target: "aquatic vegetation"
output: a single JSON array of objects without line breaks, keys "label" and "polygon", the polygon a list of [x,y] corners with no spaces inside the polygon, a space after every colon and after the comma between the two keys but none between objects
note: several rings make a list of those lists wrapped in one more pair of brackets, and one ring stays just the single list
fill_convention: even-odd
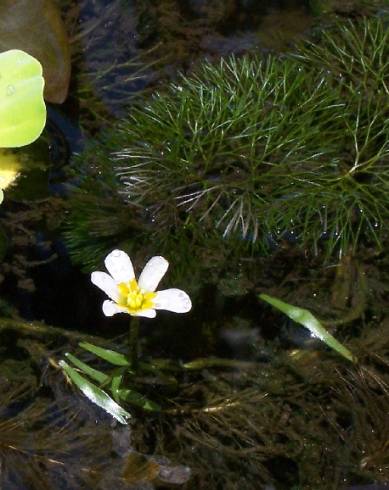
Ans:
[{"label": "aquatic vegetation", "polygon": [[0,54],[0,89],[1,93],[0,100],[0,148],[19,147],[29,144],[37,139],[43,130],[46,120],[46,109],[43,97],[44,80],[42,76],[42,67],[38,60],[23,51],[17,50],[10,50]]},{"label": "aquatic vegetation", "polygon": [[[205,250],[212,250],[221,269],[224,256],[235,257],[270,251],[281,241],[293,242],[311,255],[322,255],[324,260],[356,251],[361,243],[373,243],[378,249],[382,244],[382,232],[389,217],[388,187],[389,123],[386,105],[372,86],[385,80],[385,58],[378,53],[358,88],[327,71],[303,54],[304,48],[299,48],[299,54],[281,58],[270,56],[266,59],[248,57],[223,59],[217,64],[204,63],[192,77],[184,77],[161,93],[156,93],[137,107],[111,132],[105,134],[99,144],[91,146],[75,164],[75,170],[82,178],[80,190],[72,196],[67,239],[73,257],[89,269],[91,261],[100,260],[107,243],[116,237],[118,244],[122,236],[128,249],[133,250],[131,229],[137,228],[137,238],[146,244],[151,233],[154,244],[164,253],[168,250],[184,262],[189,260],[184,250],[198,250],[192,257],[205,255]],[[352,27],[354,33],[365,32],[368,25],[374,34],[365,36],[366,52],[383,52],[382,20],[369,19]],[[105,207],[105,202],[118,207],[113,224],[109,225],[111,209]],[[347,59],[357,56],[346,43],[342,48]],[[107,223],[104,233],[100,234],[101,223]]]},{"label": "aquatic vegetation", "polygon": [[313,41],[301,43],[297,52],[294,56],[299,60],[324,72],[331,73],[338,83],[342,84],[343,89],[353,94],[357,91],[363,91],[365,96],[369,94],[378,97],[389,94],[389,76],[386,61],[389,57],[389,34],[385,20],[386,16],[380,17],[365,17],[357,22],[348,21],[341,23],[339,22],[327,29],[323,29],[315,35]]},{"label": "aquatic vegetation", "polygon": [[274,297],[264,294],[260,294],[259,298],[265,301],[284,313],[295,322],[305,326],[311,333],[313,337],[318,338],[331,348],[336,351],[351,362],[356,362],[356,359],[350,351],[330,334],[323,326],[320,322],[309,310],[297,307],[284,302]]},{"label": "aquatic vegetation", "polygon": [[[156,371],[151,364],[138,362],[139,317],[155,318],[157,310],[165,310],[177,313],[184,313],[189,312],[192,306],[190,298],[184,291],[174,288],[159,291],[155,290],[168,269],[169,263],[162,256],[155,256],[150,259],[145,266],[137,281],[135,277],[134,269],[130,258],[124,251],[116,249],[109,253],[104,261],[109,274],[102,272],[92,272],[91,281],[112,299],[103,301],[103,311],[106,316],[112,316],[118,313],[126,313],[138,318],[133,319],[130,324],[129,343],[129,352],[128,356],[87,343],[81,343],[80,346],[113,365],[118,366],[112,375],[107,375],[89,366],[71,354],[66,354],[67,359],[79,370],[101,386],[109,386],[115,400],[127,402],[140,406],[145,410],[160,411],[159,406],[134,390],[130,384],[124,382],[127,378],[137,374],[141,371]],[[62,360],[59,364],[75,385],[93,402],[108,412],[122,424],[126,424],[130,414],[117,404],[107,393],[80,374],[72,367]]]},{"label": "aquatic vegetation", "polygon": [[[42,74],[42,67],[38,60],[23,51],[17,50],[10,50],[0,54],[0,148],[5,148],[25,146],[36,140],[41,134],[46,122],[46,109],[43,97],[44,81]],[[3,200],[3,190],[17,178],[19,166],[11,155],[3,153],[0,166],[0,204]]]},{"label": "aquatic vegetation", "polygon": [[[141,378],[146,373],[157,372],[159,368],[153,367],[152,363],[140,362],[119,352],[101,347],[87,342],[82,342],[78,345],[83,349],[94,354],[96,358],[104,361],[109,364],[111,369],[106,373],[87,364],[71,353],[64,353],[71,365],[61,359],[59,365],[70,380],[90,401],[104,410],[123,425],[127,425],[132,416],[119,403],[137,407],[147,412],[161,412],[161,407],[134,388],[137,384],[137,377]],[[108,390],[111,394],[113,398],[107,392]]]},{"label": "aquatic vegetation", "polygon": [[151,258],[145,266],[137,282],[132,263],[128,255],[120,250],[114,250],[105,258],[105,265],[110,275],[104,272],[93,272],[90,280],[111,298],[103,302],[103,311],[106,316],[112,316],[118,313],[127,313],[133,316],[140,316],[154,318],[158,309],[166,310],[178,313],[187,313],[191,308],[191,301],[189,297],[184,291],[174,288],[155,292],[170,264],[163,257],[157,256]]}]

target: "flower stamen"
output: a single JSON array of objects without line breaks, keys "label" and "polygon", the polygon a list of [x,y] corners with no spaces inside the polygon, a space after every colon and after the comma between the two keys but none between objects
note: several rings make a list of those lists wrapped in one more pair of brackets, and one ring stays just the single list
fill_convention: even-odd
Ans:
[{"label": "flower stamen", "polygon": [[157,294],[153,292],[147,292],[139,288],[138,284],[135,278],[130,281],[128,282],[123,282],[118,284],[119,297],[118,304],[123,307],[127,309],[130,314],[134,314],[140,311],[152,308],[154,307],[153,299]]}]

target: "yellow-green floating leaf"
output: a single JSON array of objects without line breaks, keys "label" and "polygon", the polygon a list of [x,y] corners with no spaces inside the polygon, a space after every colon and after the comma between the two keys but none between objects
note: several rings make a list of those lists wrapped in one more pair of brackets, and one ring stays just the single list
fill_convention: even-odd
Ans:
[{"label": "yellow-green floating leaf", "polygon": [[351,362],[355,362],[356,360],[352,353],[344,346],[334,338],[308,310],[286,303],[274,297],[264,294],[260,294],[259,297],[279,310],[287,315],[292,320],[308,328],[313,336],[318,338]]},{"label": "yellow-green floating leaf", "polygon": [[31,143],[39,137],[45,125],[46,119],[46,109],[43,97],[44,80],[42,76],[42,66],[35,58],[20,50],[10,50],[0,54],[0,147],[20,147]]}]

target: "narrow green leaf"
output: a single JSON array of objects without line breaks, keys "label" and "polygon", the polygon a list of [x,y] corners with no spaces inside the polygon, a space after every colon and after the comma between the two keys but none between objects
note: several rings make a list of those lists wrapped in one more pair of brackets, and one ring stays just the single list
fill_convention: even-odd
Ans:
[{"label": "narrow green leaf", "polygon": [[69,353],[65,353],[65,356],[70,360],[72,364],[78,368],[85,374],[102,385],[109,382],[110,378],[109,376],[91,367],[74,356]]},{"label": "narrow green leaf", "polygon": [[94,345],[87,342],[80,342],[79,345],[82,348],[90,352],[103,359],[116,366],[129,366],[130,364],[126,356],[120,353],[110,350],[99,347]]},{"label": "narrow green leaf", "polygon": [[313,336],[318,338],[351,362],[356,362],[356,359],[350,351],[333,337],[312,314],[309,310],[308,310],[291,305],[271,296],[264,294],[260,294],[259,297],[287,315],[292,320],[308,328]]},{"label": "narrow green leaf", "polygon": [[119,399],[118,393],[123,379],[123,375],[124,374],[120,373],[119,374],[112,376],[111,385],[111,392],[116,402],[117,401],[118,403]]},{"label": "narrow green leaf", "polygon": [[139,407],[146,411],[161,411],[161,407],[156,403],[148,399],[143,395],[133,390],[129,389],[118,389],[117,392],[117,396],[122,400]]},{"label": "narrow green leaf", "polygon": [[18,147],[26,145],[37,139],[43,130],[46,120],[46,109],[43,97],[44,80],[42,76],[42,67],[38,60],[21,50],[14,49],[0,53],[0,147]]},{"label": "narrow green leaf", "polygon": [[82,392],[89,400],[103,409],[122,424],[127,425],[128,423],[128,419],[132,416],[121,407],[102,390],[87,380],[74,369],[68,365],[65,361],[61,360],[59,364],[72,381]]}]

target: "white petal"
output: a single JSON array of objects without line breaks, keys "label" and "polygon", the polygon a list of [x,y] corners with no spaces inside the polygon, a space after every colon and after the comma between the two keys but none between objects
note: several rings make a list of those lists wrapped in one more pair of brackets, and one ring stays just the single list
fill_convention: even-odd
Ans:
[{"label": "white petal", "polygon": [[134,314],[131,315],[134,316],[138,316],[150,318],[155,318],[156,314],[156,311],[153,309],[144,309],[146,310],[141,310]]},{"label": "white petal", "polygon": [[104,272],[96,271],[91,274],[91,279],[92,283],[98,287],[108,295],[108,297],[115,301],[119,300],[119,292],[117,288],[117,284],[112,277]]},{"label": "white petal", "polygon": [[153,298],[154,307],[157,309],[162,309],[170,311],[177,313],[185,313],[191,310],[192,304],[190,299],[188,295],[183,291],[175,288],[171,288],[166,290],[158,291],[155,298]]},{"label": "white petal", "polygon": [[124,308],[119,306],[115,303],[113,301],[107,300],[103,302],[102,310],[103,309],[104,316],[112,316],[118,313],[128,313],[128,311]]},{"label": "white petal", "polygon": [[118,250],[114,250],[109,254],[108,254],[105,260],[105,265],[108,271],[117,283],[126,282],[130,281],[135,277],[132,263],[128,255],[124,251]]},{"label": "white petal", "polygon": [[160,256],[155,256],[150,259],[146,264],[139,278],[138,284],[140,288],[146,291],[151,292],[155,291],[159,283],[165,274],[167,270],[169,265],[168,261],[164,258]]}]

